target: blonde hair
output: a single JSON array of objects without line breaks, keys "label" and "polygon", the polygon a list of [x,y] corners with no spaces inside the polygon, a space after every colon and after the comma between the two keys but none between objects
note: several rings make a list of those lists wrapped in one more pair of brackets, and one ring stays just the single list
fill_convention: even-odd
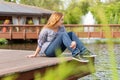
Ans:
[{"label": "blonde hair", "polygon": [[62,18],[63,14],[59,12],[56,12],[52,13],[46,25],[44,26],[50,28],[54,28],[57,23],[58,23],[61,18]]},{"label": "blonde hair", "polygon": [[4,22],[4,24],[9,24],[10,22],[10,20],[6,19]]}]

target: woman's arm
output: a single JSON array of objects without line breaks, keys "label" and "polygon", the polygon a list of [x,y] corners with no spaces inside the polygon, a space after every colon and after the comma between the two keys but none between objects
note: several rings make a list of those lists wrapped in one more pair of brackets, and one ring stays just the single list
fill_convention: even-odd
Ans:
[{"label": "woman's arm", "polygon": [[47,38],[47,29],[43,28],[40,33],[38,39],[38,45],[36,49],[34,54],[26,56],[29,58],[36,57],[37,57],[37,56],[41,49],[43,44],[46,42]]},{"label": "woman's arm", "polygon": [[26,56],[29,58],[37,57],[38,53],[39,55],[40,49],[38,45],[37,47],[34,54]]}]

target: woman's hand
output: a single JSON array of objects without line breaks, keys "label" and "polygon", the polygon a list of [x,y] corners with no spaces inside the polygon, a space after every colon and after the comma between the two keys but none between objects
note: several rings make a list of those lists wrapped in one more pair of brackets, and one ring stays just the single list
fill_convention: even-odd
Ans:
[{"label": "woman's hand", "polygon": [[37,57],[37,55],[33,54],[31,55],[27,55],[27,58],[33,58]]},{"label": "woman's hand", "polygon": [[39,46],[37,46],[35,53],[31,55],[27,55],[28,58],[32,58],[37,57],[38,54],[40,50]]},{"label": "woman's hand", "polygon": [[77,48],[76,47],[76,42],[74,41],[72,41],[70,47],[73,49]]}]

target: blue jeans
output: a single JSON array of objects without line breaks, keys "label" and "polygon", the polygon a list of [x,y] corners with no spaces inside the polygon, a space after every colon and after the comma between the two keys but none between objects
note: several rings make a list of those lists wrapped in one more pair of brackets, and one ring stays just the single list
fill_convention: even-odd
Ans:
[{"label": "blue jeans", "polygon": [[[58,33],[56,38],[53,40],[45,51],[46,56],[53,57],[57,56],[56,55],[56,52],[59,48],[61,50],[60,53],[61,53],[67,48],[72,52],[72,56],[74,56],[78,54],[78,53],[82,54],[82,51],[83,53],[85,49],[86,51],[86,48],[76,35],[72,32],[67,33],[65,32],[62,32]],[[75,43],[77,44],[75,49],[70,48],[71,42],[73,41],[77,42]]]}]

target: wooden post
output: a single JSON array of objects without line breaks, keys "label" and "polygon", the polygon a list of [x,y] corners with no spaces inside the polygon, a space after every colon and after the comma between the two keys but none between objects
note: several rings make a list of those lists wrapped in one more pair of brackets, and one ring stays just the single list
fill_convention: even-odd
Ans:
[{"label": "wooden post", "polygon": [[90,38],[90,34],[89,27],[88,25],[88,38]]},{"label": "wooden post", "polygon": [[23,29],[24,29],[23,31],[24,41],[26,38],[26,26],[24,26]]},{"label": "wooden post", "polygon": [[114,32],[113,27],[111,31],[113,32],[111,32],[112,34],[112,38],[114,38]]},{"label": "wooden post", "polygon": [[101,28],[100,34],[100,38],[103,38],[103,32]]},{"label": "wooden post", "polygon": [[12,40],[12,26],[10,26],[10,30],[9,34],[10,36],[10,40]]},{"label": "wooden post", "polygon": [[39,33],[40,30],[38,26],[36,28],[37,35],[38,37]]}]

